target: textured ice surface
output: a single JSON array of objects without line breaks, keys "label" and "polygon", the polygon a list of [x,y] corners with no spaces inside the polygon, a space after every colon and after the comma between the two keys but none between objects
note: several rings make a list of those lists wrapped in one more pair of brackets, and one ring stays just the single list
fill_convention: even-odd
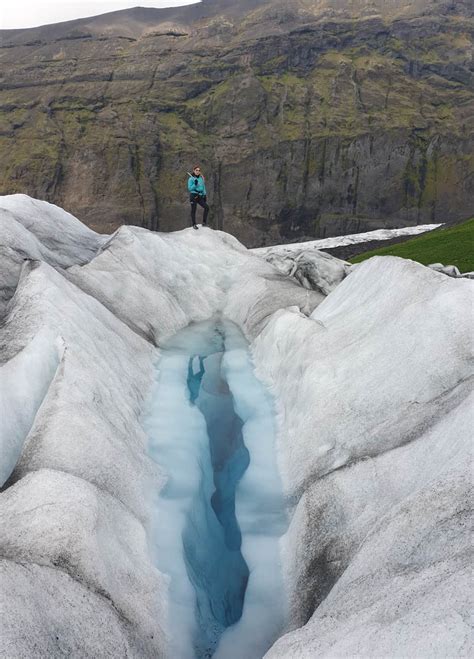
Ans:
[{"label": "textured ice surface", "polygon": [[225,233],[203,228],[198,231],[189,229],[171,234],[155,233],[135,227],[124,226],[105,244],[100,254],[85,266],[68,268],[68,275],[85,291],[96,297],[109,309],[137,332],[158,345],[190,322],[204,321],[222,310],[232,319],[236,318],[247,337],[253,337],[268,320],[272,313],[282,307],[297,305],[308,314],[322,301],[324,295],[302,289],[297,283],[278,273],[271,265],[247,250],[233,237]]},{"label": "textured ice surface", "polygon": [[24,261],[28,259],[41,260],[59,269],[66,268],[74,264],[86,263],[93,258],[107,237],[94,233],[70,214],[54,205],[19,194],[0,196],[0,319],[5,311],[5,307],[16,288]]},{"label": "textured ice surface", "polygon": [[[16,419],[13,430],[25,430],[24,444],[6,489],[0,496],[0,550],[2,558],[0,577],[0,654],[24,659],[37,656],[131,656],[158,656],[163,647],[163,601],[155,596],[162,588],[162,578],[150,561],[145,532],[147,505],[143,492],[147,478],[159,483],[160,476],[146,454],[146,438],[138,419],[144,395],[151,382],[151,347],[94,299],[81,291],[46,263],[26,263],[0,333],[0,350],[4,369],[17,360],[20,367],[10,374],[6,397],[9,407],[7,420]],[[26,384],[14,391],[22,377]],[[27,354],[30,364],[21,363]]]},{"label": "textured ice surface", "polygon": [[158,374],[145,424],[149,436],[151,456],[168,472],[168,482],[156,500],[153,531],[153,541],[158,568],[170,577],[169,625],[172,657],[209,657],[217,648],[216,657],[241,657],[259,659],[283,630],[285,610],[278,541],[287,525],[279,475],[274,457],[272,408],[269,400],[253,375],[245,340],[235,326],[215,321],[191,326],[180,332],[164,346],[157,364]]},{"label": "textured ice surface", "polygon": [[303,286],[307,289],[314,290],[327,295],[349,274],[354,266],[327,253],[315,249],[311,250],[291,251],[286,252],[277,248],[265,254],[266,260],[274,266],[280,273],[293,277]]},{"label": "textured ice surface", "polygon": [[[0,654],[17,658],[75,656],[150,657],[174,656],[169,642],[194,644],[198,636],[195,613],[185,596],[197,599],[184,560],[178,578],[183,637],[171,635],[169,579],[158,571],[147,542],[152,488],[158,493],[166,482],[164,471],[147,455],[147,438],[140,421],[153,379],[154,348],[181,328],[219,312],[237,324],[249,341],[253,363],[276,405],[276,458],[293,516],[282,542],[285,585],[290,595],[289,632],[267,654],[272,657],[428,657],[465,656],[470,652],[466,614],[472,607],[468,569],[472,408],[467,397],[472,387],[472,282],[443,275],[407,260],[379,256],[360,265],[341,280],[344,264],[335,260],[329,270],[313,258],[311,279],[333,289],[328,296],[302,287],[224,233],[205,229],[157,235],[134,227],[124,227],[111,237],[99,237],[59,208],[16,195],[0,207],[0,364],[10,383],[26,378],[25,400],[5,385],[9,409],[6,421],[19,420],[7,442],[22,449],[0,500]],[[235,512],[242,534],[241,554],[250,572],[241,619],[223,633],[217,653],[254,652],[239,644],[263,639],[253,635],[253,624],[270,639],[273,616],[267,627],[263,617],[281,600],[274,593],[272,607],[258,605],[255,586],[270,594],[273,585],[256,548],[280,533],[278,515],[273,530],[261,523],[257,534],[250,523],[254,477],[267,487],[270,512],[274,486],[266,481],[266,429],[258,440],[246,430],[261,422],[249,419],[241,432],[252,458],[236,489]],[[195,436],[194,452],[174,456],[184,463],[208,446],[206,425],[197,404],[202,382],[199,357],[190,364],[187,354],[175,389],[195,415],[180,419]],[[178,526],[194,520],[171,513],[169,525],[155,529],[163,545],[177,539]],[[200,467],[179,485],[214,492],[215,484]],[[239,353],[230,350],[221,363],[227,383],[238,392],[241,380],[232,375]],[[248,382],[235,397],[237,416],[245,422],[245,405],[259,400]],[[45,379],[31,378],[21,364],[26,354],[32,369],[40,368]],[[220,510],[228,519],[229,499],[223,490]],[[235,539],[233,522],[225,533]]]},{"label": "textured ice surface", "polygon": [[10,475],[18,460],[25,440],[33,424],[34,419],[57,370],[62,352],[62,340],[56,340],[54,333],[45,332],[40,330],[30,343],[18,354],[0,368],[0,487],[4,484]]},{"label": "textured ice surface", "polygon": [[275,315],[253,345],[258,371],[276,397],[279,421],[279,455],[287,493],[298,502],[285,542],[284,562],[291,593],[291,622],[295,627],[306,626],[282,638],[269,653],[268,657],[415,656],[465,656],[470,650],[467,620],[457,613],[472,608],[472,594],[465,577],[469,564],[470,533],[467,518],[471,494],[473,406],[467,398],[472,390],[472,282],[448,278],[418,264],[394,257],[376,257],[364,263],[345,279],[308,318],[285,310]]}]

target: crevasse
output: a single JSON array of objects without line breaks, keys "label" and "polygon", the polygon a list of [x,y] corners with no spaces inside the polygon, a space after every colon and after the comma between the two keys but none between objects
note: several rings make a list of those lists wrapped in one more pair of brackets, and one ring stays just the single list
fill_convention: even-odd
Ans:
[{"label": "crevasse", "polygon": [[274,449],[274,424],[271,400],[254,375],[245,340],[235,324],[215,320],[191,325],[177,334],[163,346],[157,366],[156,377],[144,425],[149,437],[150,454],[167,474],[166,486],[154,494],[151,542],[157,567],[169,577],[168,627],[170,636],[170,655],[178,659],[211,657],[256,659],[261,657],[283,631],[286,605],[280,565],[279,538],[286,530],[287,522]]}]

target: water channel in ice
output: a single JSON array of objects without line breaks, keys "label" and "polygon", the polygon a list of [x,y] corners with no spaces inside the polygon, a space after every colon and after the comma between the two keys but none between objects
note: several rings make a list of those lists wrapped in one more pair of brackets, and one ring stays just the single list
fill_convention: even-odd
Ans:
[{"label": "water channel in ice", "polygon": [[285,623],[286,603],[280,564],[279,539],[288,526],[274,446],[274,414],[271,398],[254,374],[246,340],[236,326],[230,322],[214,319],[204,323],[193,324],[178,333],[161,348],[156,367],[156,375],[144,425],[148,435],[150,455],[167,474],[167,484],[153,495],[152,549],[158,569],[169,576],[168,628],[170,637],[170,656],[174,659],[260,659],[282,632]]}]

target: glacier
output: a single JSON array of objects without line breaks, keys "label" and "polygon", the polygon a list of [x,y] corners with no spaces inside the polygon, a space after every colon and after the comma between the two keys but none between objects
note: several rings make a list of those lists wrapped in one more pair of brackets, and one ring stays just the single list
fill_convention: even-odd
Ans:
[{"label": "glacier", "polygon": [[394,229],[377,229],[371,231],[319,239],[296,243],[292,243],[281,245],[253,248],[252,251],[260,255],[264,256],[272,254],[282,254],[296,252],[301,252],[301,250],[320,250],[327,249],[374,241],[383,241],[398,237],[407,236],[412,236],[431,231],[444,225],[442,224],[428,224]]},{"label": "glacier", "polygon": [[[473,283],[397,257],[374,257],[354,268],[333,258],[301,256],[300,281],[291,264],[272,264],[225,233],[208,229],[161,234],[129,226],[102,237],[56,206],[21,195],[0,196],[0,367],[2,472],[4,483],[0,496],[0,654],[13,658],[44,656],[182,657],[213,652],[215,657],[425,657],[468,656],[473,651],[467,616],[472,604],[469,571],[472,487]],[[210,440],[215,392],[232,438],[230,455]],[[231,547],[222,564],[238,566],[222,579],[205,580],[212,552]],[[232,602],[225,613],[210,621],[209,608],[221,599]]]}]

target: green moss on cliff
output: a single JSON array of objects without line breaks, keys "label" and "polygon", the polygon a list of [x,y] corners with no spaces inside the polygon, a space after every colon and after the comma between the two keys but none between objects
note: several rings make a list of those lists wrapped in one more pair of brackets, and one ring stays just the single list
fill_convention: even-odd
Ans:
[{"label": "green moss on cliff", "polygon": [[[138,220],[154,212],[159,189],[161,200],[182,197],[182,175],[168,172],[197,157],[222,166],[215,178],[223,203],[237,184],[249,217],[263,217],[270,226],[285,205],[294,214],[339,214],[356,219],[362,203],[368,217],[402,214],[437,217],[442,200],[448,198],[457,209],[457,190],[461,190],[463,200],[469,198],[462,171],[474,171],[473,157],[459,153],[473,131],[473,95],[465,53],[471,42],[469,19],[433,21],[427,16],[392,27],[369,21],[331,19],[323,25],[306,14],[300,17],[281,14],[273,6],[246,14],[243,22],[213,22],[211,27],[196,23],[189,35],[171,39],[157,35],[131,42],[105,37],[39,44],[1,52],[5,68],[5,85],[0,94],[0,191],[22,190],[63,200],[79,198],[79,207],[93,208],[96,197],[108,208],[131,205],[124,217]],[[278,199],[271,197],[272,181],[265,173],[252,171],[252,186],[240,171],[257,161],[284,172],[277,181]],[[374,173],[374,190],[358,194],[355,172],[359,166]]]}]

